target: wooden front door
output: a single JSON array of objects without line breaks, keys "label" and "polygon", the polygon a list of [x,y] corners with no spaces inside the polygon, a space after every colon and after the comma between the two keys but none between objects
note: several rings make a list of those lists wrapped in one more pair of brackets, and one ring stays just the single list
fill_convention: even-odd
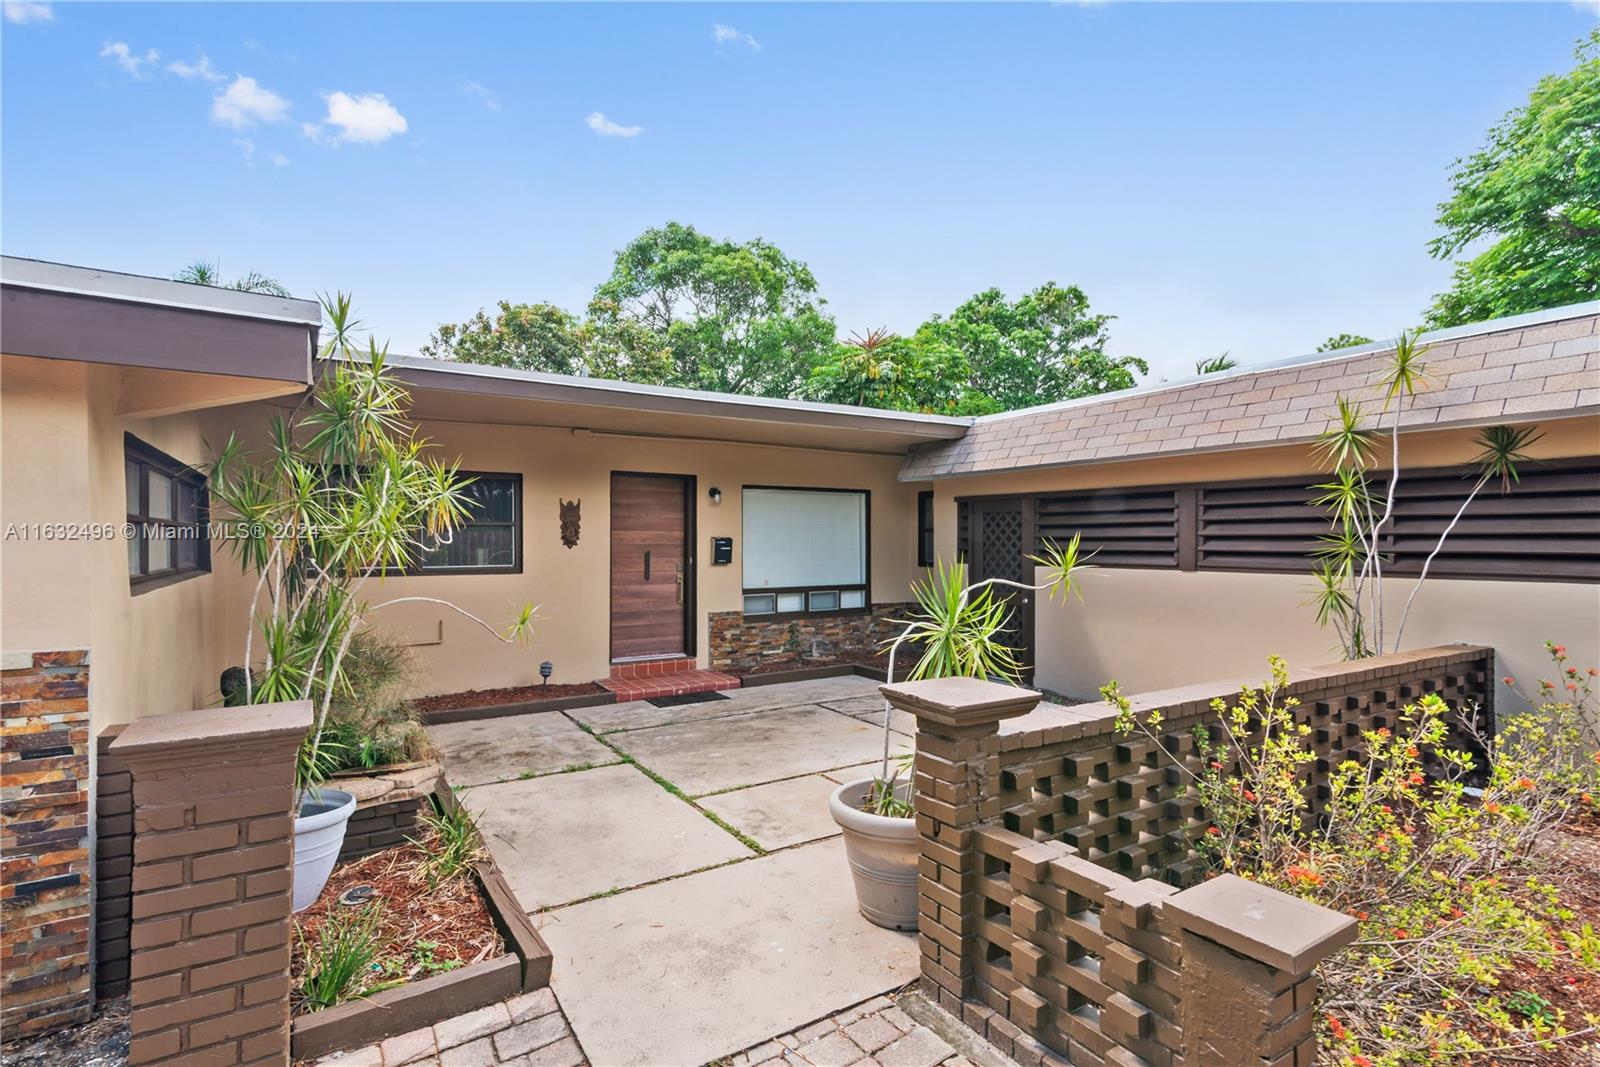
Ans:
[{"label": "wooden front door", "polygon": [[691,630],[687,624],[692,601],[693,581],[688,515],[693,502],[692,479],[679,476],[613,473],[611,481],[611,660],[692,655]]},{"label": "wooden front door", "polygon": [[[999,578],[1032,585],[1034,565],[1028,557],[1034,553],[1034,520],[1032,500],[1025,498],[1011,500],[974,501],[971,509],[969,538],[972,547],[969,580],[974,582],[990,578]],[[1003,585],[989,586],[995,597],[1009,604],[1010,611],[1002,641],[1011,648],[1022,669],[1022,683],[1031,685],[1034,669],[1034,594]]]}]

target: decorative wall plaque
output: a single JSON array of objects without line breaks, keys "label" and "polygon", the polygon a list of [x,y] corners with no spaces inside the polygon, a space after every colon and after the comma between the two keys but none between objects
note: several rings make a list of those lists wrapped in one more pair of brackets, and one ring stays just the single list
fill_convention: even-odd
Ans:
[{"label": "decorative wall plaque", "polygon": [[580,530],[580,512],[581,498],[570,502],[558,498],[562,544],[571,549],[578,543]]}]

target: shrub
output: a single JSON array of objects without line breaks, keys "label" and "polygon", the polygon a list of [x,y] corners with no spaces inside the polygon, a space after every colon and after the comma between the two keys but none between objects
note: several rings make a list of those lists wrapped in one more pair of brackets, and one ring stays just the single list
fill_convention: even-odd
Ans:
[{"label": "shrub", "polygon": [[421,868],[422,874],[432,889],[465,875],[485,854],[473,814],[455,796],[439,802],[439,812],[424,810],[420,818],[426,832],[426,841],[412,841],[429,854]]},{"label": "shrub", "polygon": [[332,912],[320,928],[318,942],[311,946],[301,934],[301,953],[306,965],[299,992],[306,1009],[312,1011],[327,1009],[358,995],[372,971],[378,950],[377,935],[380,913],[378,904],[369,904],[357,910]]},{"label": "shrub", "polygon": [[[1269,681],[1229,702],[1213,701],[1216,723],[1195,729],[1198,760],[1166,754],[1186,776],[1209,822],[1195,846],[1213,872],[1231,872],[1347,913],[1360,922],[1358,941],[1320,967],[1325,1056],[1333,1063],[1388,1067],[1463,1059],[1495,1048],[1502,1057],[1586,1035],[1598,1020],[1569,1019],[1535,993],[1506,986],[1518,967],[1549,968],[1559,963],[1594,971],[1600,958],[1600,938],[1566,906],[1548,848],[1549,834],[1589,805],[1600,790],[1600,755],[1584,725],[1592,719],[1587,673],[1565,668],[1565,649],[1549,646],[1566,682],[1541,686],[1543,701],[1536,709],[1502,718],[1497,737],[1478,739],[1488,757],[1480,759],[1461,746],[1465,726],[1437,694],[1407,706],[1394,725],[1364,732],[1364,756],[1330,769],[1323,811],[1311,807],[1309,728],[1298,720],[1284,662],[1273,656]],[[1159,714],[1139,720],[1114,682],[1101,692],[1117,707],[1122,730],[1140,729],[1161,746]]]}]

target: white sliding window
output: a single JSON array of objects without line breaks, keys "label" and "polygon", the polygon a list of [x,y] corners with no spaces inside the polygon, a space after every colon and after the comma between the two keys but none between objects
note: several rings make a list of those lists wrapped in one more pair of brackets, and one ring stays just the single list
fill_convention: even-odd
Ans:
[{"label": "white sliding window", "polygon": [[744,612],[748,615],[779,615],[866,610],[868,603],[868,533],[869,495],[864,491],[746,487],[742,490]]}]

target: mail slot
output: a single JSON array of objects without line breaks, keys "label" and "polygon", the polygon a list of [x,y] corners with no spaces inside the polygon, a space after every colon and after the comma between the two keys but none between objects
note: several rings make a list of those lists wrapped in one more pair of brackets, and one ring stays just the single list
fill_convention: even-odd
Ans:
[{"label": "mail slot", "polygon": [[733,539],[729,537],[712,537],[712,565],[730,565],[733,557]]}]

